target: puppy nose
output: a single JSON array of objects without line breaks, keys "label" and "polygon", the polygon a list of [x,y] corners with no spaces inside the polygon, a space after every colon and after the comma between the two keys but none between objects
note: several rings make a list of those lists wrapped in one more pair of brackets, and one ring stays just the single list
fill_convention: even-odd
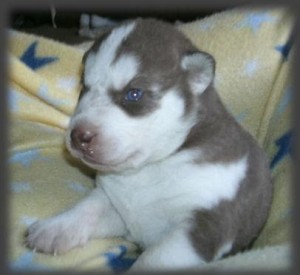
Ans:
[{"label": "puppy nose", "polygon": [[86,149],[91,143],[93,139],[96,135],[94,132],[88,129],[84,129],[83,127],[77,127],[72,130],[70,135],[71,137],[71,142],[74,148],[75,147],[77,149],[82,150]]}]

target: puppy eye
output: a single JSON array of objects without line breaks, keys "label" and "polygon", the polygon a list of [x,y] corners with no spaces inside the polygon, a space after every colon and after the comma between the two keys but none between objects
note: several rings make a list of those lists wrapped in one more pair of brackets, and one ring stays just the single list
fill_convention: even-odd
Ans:
[{"label": "puppy eye", "polygon": [[140,89],[131,89],[127,91],[125,95],[125,99],[126,101],[135,102],[139,101],[142,97],[143,95],[143,91]]}]

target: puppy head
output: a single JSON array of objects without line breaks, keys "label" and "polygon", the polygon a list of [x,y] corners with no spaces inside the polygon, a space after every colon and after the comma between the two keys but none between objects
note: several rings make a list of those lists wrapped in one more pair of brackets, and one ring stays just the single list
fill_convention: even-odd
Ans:
[{"label": "puppy head", "polygon": [[77,107],[71,119],[66,139],[67,146],[72,155],[80,159],[89,166],[100,171],[119,171],[140,167],[148,163],[161,160],[172,154],[182,145],[190,130],[196,122],[200,104],[198,100],[211,84],[214,77],[214,61],[212,57],[205,53],[199,51],[177,30],[172,25],[152,19],[139,19],[124,24],[114,29],[93,45],[84,58],[84,70],[82,80],[82,89]]}]

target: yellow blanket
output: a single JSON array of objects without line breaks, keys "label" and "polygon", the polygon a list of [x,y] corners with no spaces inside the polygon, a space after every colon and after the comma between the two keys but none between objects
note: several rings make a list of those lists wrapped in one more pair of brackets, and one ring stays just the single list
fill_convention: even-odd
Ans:
[{"label": "yellow blanket", "polygon": [[[9,266],[14,270],[55,270],[63,268],[111,270],[115,271],[127,269],[133,262],[137,255],[137,246],[119,238],[91,241],[85,248],[77,248],[64,255],[55,256],[35,253],[24,247],[24,233],[29,224],[38,219],[51,216],[71,206],[88,193],[93,186],[93,172],[70,157],[64,148],[64,133],[78,97],[81,66],[82,50],[47,39],[10,30],[9,37],[9,84],[8,89],[10,117],[10,152],[9,165],[10,169],[9,256]],[[215,84],[225,104],[241,124],[254,135],[266,151],[270,159],[275,190],[274,199],[269,219],[264,229],[250,251],[208,265],[207,268],[227,268],[251,269],[255,266],[263,268],[283,268],[289,266],[289,251],[291,208],[290,200],[291,174],[290,168],[291,162],[290,148],[292,135],[290,120],[292,93],[290,74],[292,55],[292,35],[293,17],[287,9],[274,8],[272,9],[238,9],[216,14],[207,18],[178,26],[199,48],[212,54],[217,62],[216,78]]]}]

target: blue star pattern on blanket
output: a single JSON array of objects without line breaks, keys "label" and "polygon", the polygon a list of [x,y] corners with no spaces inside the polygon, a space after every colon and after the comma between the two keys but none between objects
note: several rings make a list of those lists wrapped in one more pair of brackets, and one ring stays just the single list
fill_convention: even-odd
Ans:
[{"label": "blue star pattern on blanket", "polygon": [[8,98],[8,104],[9,108],[12,112],[16,112],[19,111],[20,104],[25,102],[29,102],[30,100],[30,99],[21,93],[20,93],[16,90],[14,88],[10,87],[9,89]]},{"label": "blue star pattern on blanket", "polygon": [[243,124],[247,118],[248,114],[249,115],[247,111],[243,111],[238,113],[234,112],[233,107],[228,104],[227,107],[228,111],[232,114],[234,118],[239,124]]},{"label": "blue star pattern on blanket", "polygon": [[89,190],[89,188],[80,183],[76,182],[69,182],[68,185],[69,188],[74,191],[78,193],[87,193]]},{"label": "blue star pattern on blanket", "polygon": [[58,107],[62,107],[60,106],[64,105],[68,104],[68,101],[64,99],[58,99],[50,95],[49,92],[48,86],[45,84],[44,84],[40,86],[38,92],[39,97],[45,101],[46,102],[53,106]]},{"label": "blue star pattern on blanket", "polygon": [[241,124],[243,124],[243,123],[247,117],[248,113],[247,115],[247,112],[240,112],[240,113],[235,116],[234,116],[237,122]]},{"label": "blue star pattern on blanket", "polygon": [[103,255],[107,258],[107,263],[110,268],[115,272],[122,272],[128,270],[132,265],[135,261],[135,259],[130,258],[126,258],[125,256],[127,252],[127,248],[124,246],[122,245],[118,247],[118,248],[120,252],[108,252]]},{"label": "blue star pattern on blanket", "polygon": [[273,168],[286,156],[291,153],[292,135],[292,131],[288,131],[288,132],[284,134],[279,138],[275,141],[276,146],[277,144],[278,149],[277,153],[276,153],[271,162],[270,166]]},{"label": "blue star pattern on blanket", "polygon": [[259,66],[259,64],[257,60],[253,59],[253,60],[248,61],[246,64],[244,69],[245,73],[248,77],[252,77],[258,70]]},{"label": "blue star pattern on blanket", "polygon": [[292,87],[288,86],[290,87],[287,87],[278,105],[276,113],[280,115],[281,114],[283,113],[291,102],[292,100],[292,96],[293,90],[292,92]]},{"label": "blue star pattern on blanket", "polygon": [[42,157],[39,150],[38,149],[35,149],[31,150],[27,150],[29,151],[15,153],[10,159],[10,162],[16,163],[28,168],[29,167],[32,165],[32,162],[40,160],[47,160],[47,158],[46,157]]},{"label": "blue star pattern on blanket", "polygon": [[20,220],[21,224],[23,224],[27,226],[29,226],[38,220],[38,218],[36,217],[24,215],[22,216],[21,216]]},{"label": "blue star pattern on blanket", "polygon": [[58,58],[56,57],[51,56],[45,57],[38,57],[36,54],[36,50],[38,45],[38,41],[34,41],[36,42],[31,43],[29,47],[28,47],[20,58],[20,60],[26,64],[29,67],[34,70],[36,70],[49,64],[54,62],[58,60]]},{"label": "blue star pattern on blanket", "polygon": [[199,28],[206,31],[211,31],[209,30],[213,29],[214,25],[212,22],[204,22],[206,23],[201,22],[199,25]]},{"label": "blue star pattern on blanket", "polygon": [[29,182],[13,182],[12,184],[11,182],[10,188],[12,192],[18,193],[23,192],[27,192],[32,190],[31,186]]},{"label": "blue star pattern on blanket", "polygon": [[25,252],[15,261],[11,263],[10,264],[10,268],[14,271],[50,271],[50,268],[47,267],[40,264],[34,263],[33,259],[34,259],[35,254],[32,252]]},{"label": "blue star pattern on blanket", "polygon": [[253,32],[255,32],[259,30],[262,25],[263,24],[267,22],[271,22],[271,23],[275,22],[276,17],[274,16],[273,16],[267,12],[251,12],[245,16],[244,20],[238,24],[238,27],[247,27],[251,28]]},{"label": "blue star pattern on blanket", "polygon": [[294,37],[292,35],[290,38],[285,44],[281,45],[278,45],[274,48],[279,52],[280,52],[282,56],[284,61],[286,61],[287,60],[292,47],[294,41]]}]

